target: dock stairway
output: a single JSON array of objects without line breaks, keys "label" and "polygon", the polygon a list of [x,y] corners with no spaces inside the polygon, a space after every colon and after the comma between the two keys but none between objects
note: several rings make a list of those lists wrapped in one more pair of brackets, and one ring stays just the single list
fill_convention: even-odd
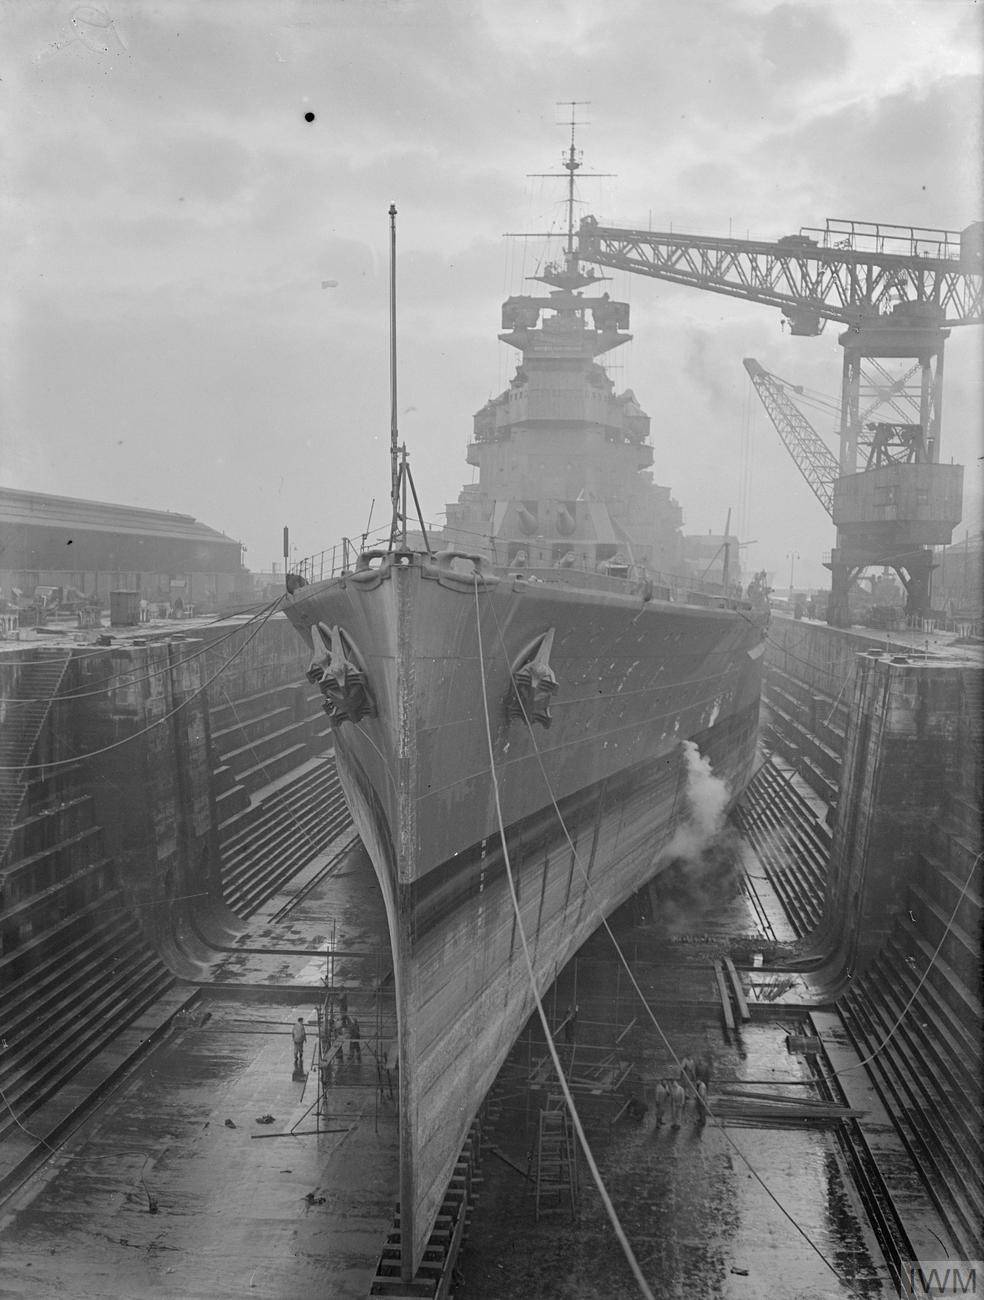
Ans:
[{"label": "dock stairway", "polygon": [[803,783],[794,771],[769,758],[758,768],[733,814],[734,820],[757,854],[769,883],[778,897],[798,937],[804,937],[816,930],[822,915],[832,838],[830,828],[819,814],[822,806],[812,801],[802,787]]},{"label": "dock stairway", "polygon": [[[884,947],[856,985],[838,1004],[842,1020],[904,1142],[943,1221],[966,1258],[980,1258],[984,1247],[984,1190],[979,1173],[984,1164],[984,1131],[980,1122],[984,1062],[979,1029],[982,1013],[976,974],[979,969],[978,937],[983,919],[979,862],[965,860],[962,842],[951,829],[949,854],[944,856],[945,833],[937,835],[934,854],[925,854],[922,879],[909,885],[906,902]],[[941,821],[944,830],[955,827],[959,810],[950,805]]]},{"label": "dock stairway", "polygon": [[73,1078],[175,984],[173,978],[144,934],[127,901],[115,864],[106,856],[91,794],[86,788],[83,766],[74,764],[57,769],[45,779],[35,772],[25,786],[24,806],[12,830],[0,897],[0,1036],[0,1145],[8,1155],[0,1170],[9,1166],[18,1143],[31,1150],[31,1115],[64,1087],[71,1088]]},{"label": "dock stairway", "polygon": [[335,766],[331,728],[320,708],[321,694],[312,695],[307,684],[288,682],[233,700],[224,689],[209,704],[224,901],[242,917],[250,917],[283,887],[294,875],[352,825]]},{"label": "dock stairway", "polygon": [[70,652],[63,658],[42,658],[24,665],[16,683],[15,691],[5,698],[2,727],[0,731],[0,863],[4,859],[19,817],[29,783],[23,770],[28,763],[49,714],[52,702],[60,689],[71,657]]},{"label": "dock stairway", "polygon": [[550,1095],[547,1099],[546,1108],[540,1111],[535,1156],[535,1217],[538,1222],[541,1214],[569,1209],[573,1218],[576,1214],[577,1200],[577,1167],[574,1132],[563,1096]]}]

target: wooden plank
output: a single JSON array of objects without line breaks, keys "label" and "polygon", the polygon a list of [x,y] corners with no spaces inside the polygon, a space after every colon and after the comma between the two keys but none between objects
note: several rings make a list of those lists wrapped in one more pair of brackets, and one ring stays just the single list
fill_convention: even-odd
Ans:
[{"label": "wooden plank", "polygon": [[765,1101],[816,1107],[821,1109],[840,1110],[845,1108],[839,1103],[819,1098],[787,1096],[783,1094],[762,1092],[731,1087],[726,1087],[721,1090],[721,1098],[749,1098]]},{"label": "wooden plank", "polygon": [[720,961],[714,960],[714,972],[718,988],[725,1024],[728,1029],[735,1030],[735,1022]]},{"label": "wooden plank", "polygon": [[490,1145],[487,1149],[501,1160],[523,1176],[526,1180],[533,1181],[531,1175],[518,1164],[509,1157],[498,1147],[494,1145]]},{"label": "wooden plank", "polygon": [[637,1018],[633,1018],[621,1033],[616,1037],[615,1042],[616,1044],[620,1043],[625,1036],[633,1029],[637,1022]]},{"label": "wooden plank", "polygon": [[739,975],[730,956],[726,956],[723,961],[731,982],[742,1021],[749,1021],[751,1016]]}]

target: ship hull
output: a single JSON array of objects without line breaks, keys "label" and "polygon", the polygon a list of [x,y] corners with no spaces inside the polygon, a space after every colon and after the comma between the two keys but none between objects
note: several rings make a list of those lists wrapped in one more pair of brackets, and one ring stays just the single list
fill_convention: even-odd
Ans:
[{"label": "ship hull", "polygon": [[[393,954],[400,1041],[401,1224],[407,1273],[416,1266],[471,1120],[534,1004],[508,873],[512,876],[538,988],[545,988],[601,920],[656,873],[661,852],[686,814],[683,740],[692,740],[736,793],[751,773],[758,719],[761,629],[748,613],[647,601],[638,596],[468,574],[416,557],[299,590],[288,602],[289,619],[317,649],[312,627],[333,636],[365,673],[371,713],[334,727],[339,774],[358,830],[371,856],[385,900]],[[549,665],[557,680],[549,728],[517,715],[511,674],[543,635],[551,632]],[[490,735],[505,835],[504,853],[490,770]]]}]

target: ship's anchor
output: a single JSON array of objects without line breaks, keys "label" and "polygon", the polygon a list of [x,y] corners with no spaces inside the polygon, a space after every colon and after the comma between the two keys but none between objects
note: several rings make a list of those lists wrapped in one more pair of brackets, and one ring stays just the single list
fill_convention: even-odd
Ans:
[{"label": "ship's anchor", "polygon": [[329,629],[319,622],[311,627],[314,655],[306,673],[308,680],[319,687],[325,698],[322,706],[334,724],[349,721],[357,722],[365,716],[376,716],[377,709],[368,685],[366,674],[357,661],[358,656],[349,643],[346,647],[340,629],[336,626]]},{"label": "ship's anchor", "polygon": [[520,656],[520,666],[512,668],[512,690],[507,702],[507,710],[510,718],[525,718],[529,723],[540,722],[546,729],[551,725],[550,702],[551,697],[558,689],[558,682],[549,662],[555,631],[552,627],[534,645]]}]

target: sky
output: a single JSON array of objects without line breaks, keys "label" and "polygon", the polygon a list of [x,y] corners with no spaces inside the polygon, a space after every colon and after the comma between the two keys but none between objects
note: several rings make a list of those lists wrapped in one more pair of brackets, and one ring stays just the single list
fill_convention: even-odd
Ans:
[{"label": "sky", "polygon": [[[388,205],[398,205],[399,419],[426,516],[435,520],[472,474],[464,459],[475,411],[509,383],[518,354],[497,340],[500,305],[560,244],[504,239],[504,232],[561,228],[563,184],[528,175],[557,170],[568,138],[566,101],[576,100],[584,169],[609,175],[578,181],[579,211],[609,224],[772,239],[835,216],[957,230],[981,218],[982,5],[966,0],[609,0],[162,0],[80,5],[53,0],[0,0],[0,122],[5,140],[0,218],[7,266],[0,304],[1,484],[187,513],[244,542],[248,567],[267,570],[280,554],[284,524],[300,556],[365,530],[385,521],[389,470]],[[775,310],[621,273],[608,288],[631,305],[634,341],[611,355],[610,375],[652,415],[655,475],[682,504],[687,532],[721,531],[730,507],[745,539],[744,564],[819,587],[834,529],[779,442],[742,369],[743,356],[837,401],[842,364],[835,325],[815,339],[791,339]],[[965,464],[969,526],[981,527],[981,329],[955,329],[948,344],[941,458]],[[833,417],[815,423],[835,448]]]}]

